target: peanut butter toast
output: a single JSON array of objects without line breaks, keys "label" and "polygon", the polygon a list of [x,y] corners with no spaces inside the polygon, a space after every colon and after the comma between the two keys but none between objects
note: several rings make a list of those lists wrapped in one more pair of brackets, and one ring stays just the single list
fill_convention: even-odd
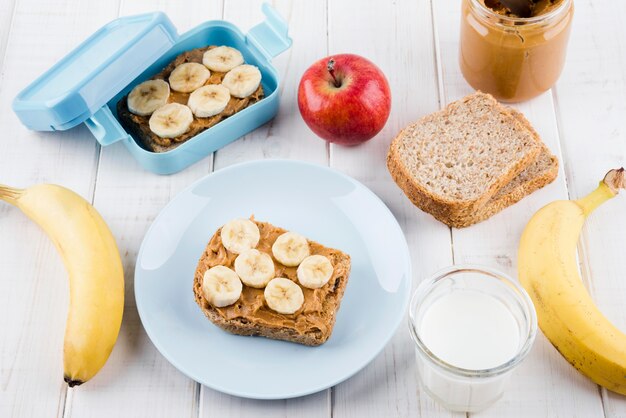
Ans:
[{"label": "peanut butter toast", "polygon": [[[349,255],[339,250],[327,247],[269,223],[252,220],[233,220],[215,232],[200,259],[195,272],[193,288],[196,301],[204,313],[215,325],[233,334],[249,336],[254,335],[312,346],[323,344],[331,335],[350,272],[351,264]],[[215,289],[207,289],[209,277],[220,269],[219,280],[232,280],[217,284],[220,298],[216,297]],[[243,247],[232,243],[228,235],[240,237],[247,234]],[[291,292],[292,298],[287,305],[281,305],[282,292]],[[254,257],[253,266],[242,266],[241,260],[250,261],[250,257]],[[245,226],[234,232],[230,226],[234,222]],[[231,286],[234,293],[225,292],[224,285]],[[281,291],[279,296],[267,292]],[[264,264],[271,258],[270,265]],[[326,268],[326,273],[318,273]]]}]

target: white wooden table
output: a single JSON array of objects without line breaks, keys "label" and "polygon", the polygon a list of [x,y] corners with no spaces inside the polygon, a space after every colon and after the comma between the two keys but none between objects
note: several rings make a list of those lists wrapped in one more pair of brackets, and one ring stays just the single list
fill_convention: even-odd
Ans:
[{"label": "white wooden table", "polygon": [[[211,172],[237,162],[266,158],[290,158],[330,165],[364,182],[387,203],[404,229],[412,254],[415,284],[445,265],[468,262],[489,265],[516,276],[516,249],[521,230],[533,212],[551,200],[581,196],[592,190],[606,170],[626,163],[626,1],[578,0],[566,67],[556,88],[538,98],[515,107],[524,112],[562,163],[557,181],[488,221],[466,230],[451,229],[413,207],[391,180],[384,163],[389,141],[404,125],[470,92],[456,65],[460,0],[379,0],[275,1],[275,6],[289,22],[293,47],[274,61],[283,80],[278,118],[177,175],[159,176],[143,171],[120,144],[102,150],[84,127],[57,133],[39,133],[26,131],[11,110],[11,101],[18,91],[103,24],[119,16],[155,10],[164,10],[182,32],[208,19],[226,19],[246,30],[261,20],[260,0],[98,0],[0,0],[0,182],[19,187],[47,181],[67,186],[92,201],[110,225],[121,249],[126,273],[126,304],[121,335],[108,363],[92,382],[71,390],[61,381],[62,345],[68,295],[66,274],[55,249],[41,231],[16,209],[0,203],[0,417],[370,417],[458,417],[435,404],[418,386],[413,347],[404,323],[385,350],[369,366],[348,381],[314,395],[286,401],[256,401],[227,396],[202,386],[181,374],[158,353],[143,330],[136,309],[132,285],[135,259],[144,233],[161,208],[183,187]],[[392,114],[384,130],[373,140],[358,148],[329,147],[306,127],[296,109],[296,90],[301,74],[314,60],[340,51],[361,54],[375,61],[389,77],[393,95]],[[540,334],[529,358],[515,374],[503,399],[479,417],[626,417],[626,398],[605,391],[577,373]],[[580,261],[584,279],[601,309],[617,326],[626,331],[626,196],[601,207],[586,224],[580,247]]]}]

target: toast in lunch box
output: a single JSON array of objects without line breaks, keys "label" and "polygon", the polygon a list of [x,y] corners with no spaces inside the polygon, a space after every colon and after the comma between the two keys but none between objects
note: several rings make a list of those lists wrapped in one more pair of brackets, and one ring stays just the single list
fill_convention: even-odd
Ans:
[{"label": "toast in lunch box", "polygon": [[191,138],[262,99],[264,95],[259,68],[244,63],[243,55],[234,48],[223,46],[209,46],[186,51],[179,55],[159,73],[150,79],[136,86],[117,103],[118,116],[122,124],[133,137],[146,149],[155,152],[165,152],[173,149]]},{"label": "toast in lunch box", "polygon": [[342,251],[324,246],[297,234],[265,222],[261,222],[251,218],[230,221],[214,233],[199,261],[195,273],[193,287],[196,302],[210,321],[224,330],[237,335],[251,336],[255,335],[313,346],[321,345],[330,337],[350,273],[351,265],[350,256]]}]

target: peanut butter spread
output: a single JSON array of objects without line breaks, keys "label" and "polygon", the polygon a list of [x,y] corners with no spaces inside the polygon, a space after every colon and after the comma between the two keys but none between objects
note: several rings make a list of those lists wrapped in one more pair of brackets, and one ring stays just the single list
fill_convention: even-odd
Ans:
[{"label": "peanut butter spread", "polygon": [[504,5],[511,4],[501,0],[463,0],[461,23],[460,52],[460,64],[463,75],[470,85],[474,88],[491,94],[501,101],[510,102],[518,102],[535,97],[552,87],[557,80],[563,68],[573,13],[572,0],[539,0],[527,4],[530,8],[530,18],[520,18]]},{"label": "peanut butter spread", "polygon": [[[322,255],[328,258],[333,266],[334,270],[329,282],[320,289],[310,289],[300,286],[304,294],[304,302],[301,308],[294,314],[281,314],[270,309],[264,301],[264,289],[253,288],[244,285],[240,299],[235,303],[225,307],[212,307],[224,320],[232,320],[236,319],[274,328],[278,327],[295,329],[300,334],[320,331],[324,334],[329,334],[334,323],[335,309],[328,309],[338,296],[337,289],[341,280],[346,280],[349,274],[349,264],[339,262],[347,256],[340,251],[330,248],[309,240],[310,255]],[[195,274],[195,285],[201,284],[205,272],[212,267],[220,265],[232,268],[237,255],[228,251],[221,243],[221,227],[212,237],[200,261]],[[278,237],[287,231],[268,223],[255,221],[260,231],[260,239],[257,249],[270,255],[274,261],[276,277],[285,277],[298,284],[296,271],[298,267],[287,267],[278,262],[272,255],[272,245]]]},{"label": "peanut butter spread", "polygon": [[[118,114],[125,127],[138,136],[145,146],[155,152],[166,151],[162,147],[172,147],[188,140],[196,135],[262,99],[265,95],[261,84],[251,96],[242,99],[231,96],[226,108],[220,113],[212,117],[202,118],[194,116],[194,120],[187,132],[175,138],[162,138],[152,132],[149,127],[150,116],[141,116],[131,113],[128,109],[126,95],[118,103]],[[187,51],[179,55],[159,73],[155,75],[152,79],[162,79],[167,81],[172,71],[181,64],[190,62],[202,63],[204,52],[216,46],[207,47]],[[168,103],[174,102],[186,105],[191,93],[184,93],[171,90]],[[204,85],[221,84],[226,73],[211,71],[211,76]],[[160,147],[150,146],[155,143]]]},{"label": "peanut butter spread", "polygon": [[[540,16],[549,13],[555,9],[561,4],[563,0],[538,0],[534,1],[530,0],[517,0],[520,1],[525,1],[529,3],[530,11],[530,16],[524,16],[529,17]],[[483,4],[499,14],[512,17],[522,17],[517,15],[503,4],[500,0],[480,0]]]}]

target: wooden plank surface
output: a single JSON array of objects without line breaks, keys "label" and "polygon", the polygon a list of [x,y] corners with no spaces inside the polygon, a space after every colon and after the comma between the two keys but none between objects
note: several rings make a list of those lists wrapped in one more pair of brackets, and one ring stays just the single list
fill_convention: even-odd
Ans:
[{"label": "wooden plank surface", "polygon": [[0,5],[0,86],[2,81],[2,68],[4,60],[5,52],[15,8],[16,0],[4,0]]},{"label": "wooden plank surface", "polygon": [[[0,266],[0,328],[2,335],[0,342],[0,417],[50,417],[62,415],[65,404],[66,385],[62,375],[62,345],[68,299],[67,274],[53,245],[37,226],[30,222],[16,209],[4,204],[0,206]],[[0,124],[4,132],[0,144],[0,182],[21,187],[43,182],[64,184],[91,201],[95,177],[95,166],[97,147],[85,129],[53,133],[28,132],[20,123],[11,109],[11,102],[18,92],[99,26],[115,16],[116,5],[112,3],[96,3],[92,4],[71,0],[41,2],[34,0],[21,0],[15,4],[10,34],[6,40],[0,96]]]},{"label": "wooden plank surface", "polygon": [[[198,416],[199,385],[175,369],[155,348],[143,329],[136,308],[133,284],[135,261],[145,232],[161,209],[181,190],[197,179],[207,174],[211,168],[211,155],[186,170],[171,176],[160,176],[143,170],[121,143],[102,149],[100,160],[94,203],[108,223],[117,239],[123,259],[126,286],[124,320],[118,341],[109,361],[100,373],[88,384],[71,391],[66,417],[151,417]],[[129,15],[159,10],[164,11],[174,23],[180,34],[207,20],[222,18],[222,2],[186,1],[184,6],[164,0],[121,1],[119,15]]]},{"label": "wooden plank surface", "polygon": [[[412,252],[414,285],[446,265],[469,262],[492,266],[516,277],[516,251],[520,233],[532,213],[550,200],[582,196],[590,191],[608,168],[626,164],[626,78],[626,30],[619,20],[626,12],[626,3],[603,7],[593,0],[577,0],[575,21],[565,71],[554,91],[515,107],[524,112],[562,163],[557,181],[488,221],[466,230],[451,230],[412,206],[391,180],[385,167],[385,154],[391,138],[408,123],[471,91],[457,69],[459,2],[398,0],[393,2],[332,0],[320,1],[277,0],[272,3],[288,21],[295,47],[274,60],[282,79],[280,112],[275,120],[174,176],[157,176],[143,170],[119,143],[101,151],[87,130],[82,127],[65,132],[35,133],[24,129],[11,110],[11,101],[18,91],[104,23],[118,16],[156,10],[166,11],[181,33],[204,21],[224,17],[245,31],[263,19],[260,0],[186,1],[184,5],[165,0],[114,0],[105,2],[5,0],[0,3],[0,123],[4,134],[0,146],[0,183],[22,186],[43,182],[61,183],[92,201],[110,225],[122,252],[127,285],[124,323],[119,340],[109,362],[89,384],[68,391],[61,379],[62,344],[67,302],[67,275],[52,245],[40,230],[15,209],[0,203],[0,416],[133,417],[201,416],[206,417],[352,417],[465,416],[448,412],[433,402],[419,387],[412,344],[404,322],[386,349],[365,370],[334,388],[304,398],[282,401],[252,401],[218,393],[183,376],[158,353],[143,330],[137,314],[133,290],[134,263],[144,233],[159,211],[178,191],[207,173],[239,162],[265,158],[289,158],[328,164],[362,181],[384,200],[400,222]],[[371,58],[387,74],[393,93],[392,114],[384,130],[374,140],[355,148],[327,146],[306,127],[297,110],[296,91],[302,73],[312,62],[331,53],[353,52]],[[514,375],[504,398],[492,408],[471,417],[626,417],[626,398],[600,389],[569,366],[541,334],[531,355]],[[625,196],[606,204],[589,219],[580,245],[582,274],[601,310],[621,329],[626,331],[626,282],[623,278],[626,267],[622,241],[626,235]]]},{"label": "wooden plank surface", "polygon": [[[296,97],[300,77],[312,62],[325,54],[326,46],[326,4],[322,1],[310,2],[276,1],[272,4],[289,23],[289,35],[293,41],[293,47],[274,59],[273,63],[279,74],[281,84],[279,92],[280,98],[280,109],[276,118],[241,139],[230,144],[216,153],[215,166],[216,170],[238,162],[258,159],[283,158],[316,162],[320,164],[327,164],[327,153],[324,144],[306,127],[299,114]],[[225,0],[224,11],[224,19],[235,23],[245,33],[252,27],[262,21],[264,17],[261,11],[262,0]]]},{"label": "wooden plank surface", "polygon": [[[593,190],[606,171],[621,166],[626,166],[626,81],[624,69],[626,65],[626,28],[618,21],[626,12],[626,2],[617,2],[611,7],[604,7],[600,2],[589,0],[576,1],[576,14],[568,51],[567,63],[554,94],[562,139],[563,154],[570,196],[574,198],[582,197]],[[626,258],[624,254],[624,238],[626,234],[626,192],[602,206],[587,221],[579,249],[584,279],[600,309],[621,330],[626,333],[626,279]],[[626,397],[601,389],[606,416],[611,418],[626,417]]]},{"label": "wooden plank surface", "polygon": [[[570,367],[540,332],[534,347],[529,357],[512,376],[509,387],[502,400],[484,412],[470,415],[480,417],[523,416],[543,417],[564,416],[596,417],[602,415],[602,404],[594,384]],[[561,170],[556,181],[488,220],[467,229],[453,229],[454,254],[456,263],[468,263],[490,266],[517,278],[517,251],[519,239],[524,228],[533,213],[552,200],[568,198],[562,163]],[[446,103],[460,98],[473,91],[463,78],[458,65],[459,6],[448,2],[433,2],[433,13],[435,24],[438,29],[442,79],[446,87],[443,98]],[[558,129],[551,95],[549,92],[539,97],[514,107],[523,112],[537,130],[548,147],[562,161]]]},{"label": "wooden plank surface", "polygon": [[[323,165],[327,164],[326,146],[319,140],[305,126],[298,113],[296,98],[297,87],[301,75],[311,62],[325,54],[326,42],[326,2],[305,2],[277,1],[272,4],[289,23],[289,31],[295,45],[308,45],[308,48],[292,48],[273,60],[282,84],[280,91],[280,110],[275,119],[237,141],[216,152],[214,165],[216,170],[238,162],[268,158],[285,158],[315,162]],[[325,390],[313,395],[289,400],[269,401],[256,401],[223,394],[203,386],[201,390],[201,417],[290,417],[331,417],[330,390]],[[261,9],[262,0],[226,0],[224,6],[224,18],[234,23],[245,32],[250,28],[263,20]]]},{"label": "wooden plank surface", "polygon": [[[334,54],[348,51],[364,56],[378,65],[389,80],[392,93],[392,113],[384,129],[374,138],[363,145],[351,148],[331,145],[331,165],[357,179],[373,190],[390,208],[400,223],[409,243],[412,257],[414,284],[453,262],[449,229],[415,208],[392,181],[385,165],[386,154],[390,141],[400,129],[420,116],[438,109],[438,89],[429,1],[401,1],[390,3],[371,0],[359,3],[357,19],[353,3],[339,1],[331,2],[329,10],[329,53]],[[466,414],[453,414],[440,407],[419,388],[416,368],[414,347],[404,320],[393,339],[378,358],[353,378],[337,386],[334,390],[333,417],[366,417],[419,416],[438,417],[462,416]]]}]

